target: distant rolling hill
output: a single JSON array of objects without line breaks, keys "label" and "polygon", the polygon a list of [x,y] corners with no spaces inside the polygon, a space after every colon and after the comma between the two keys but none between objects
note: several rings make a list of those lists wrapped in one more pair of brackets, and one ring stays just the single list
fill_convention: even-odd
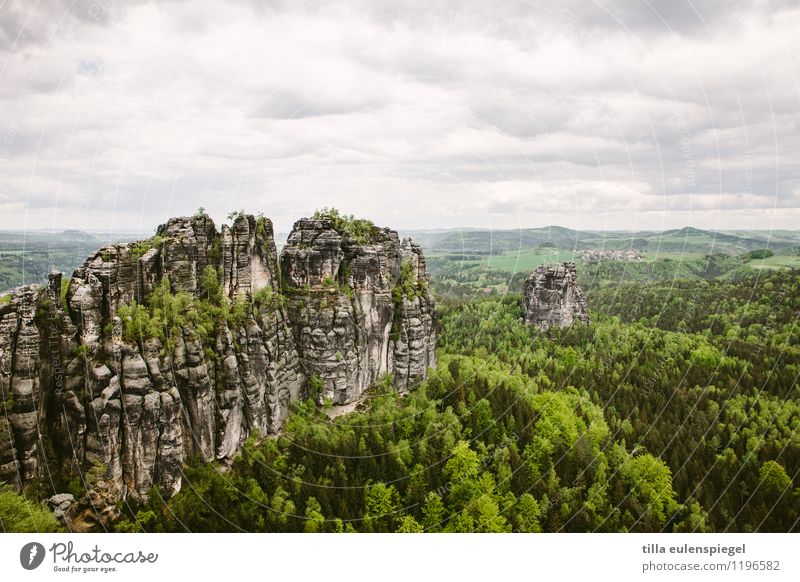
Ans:
[{"label": "distant rolling hill", "polygon": [[693,254],[722,254],[739,255],[755,250],[768,248],[776,252],[795,252],[800,244],[800,231],[779,231],[772,233],[765,231],[721,231],[717,232],[689,227],[663,231],[580,231],[558,226],[512,230],[482,230],[412,231],[405,233],[414,237],[428,252],[473,255],[499,254],[542,246],[553,246],[560,249],[572,250],[585,249],[633,250],[649,253],[666,252],[670,253],[683,252]]}]

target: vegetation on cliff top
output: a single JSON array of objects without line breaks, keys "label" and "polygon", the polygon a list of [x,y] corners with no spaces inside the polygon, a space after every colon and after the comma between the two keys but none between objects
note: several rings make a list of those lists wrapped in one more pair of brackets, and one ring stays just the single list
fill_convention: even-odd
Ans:
[{"label": "vegetation on cliff top", "polygon": [[333,228],[338,232],[349,236],[361,244],[368,244],[374,240],[374,238],[379,230],[373,222],[369,220],[356,218],[352,215],[346,215],[341,213],[337,208],[324,208],[316,210],[312,216],[313,220],[327,220],[331,221]]}]

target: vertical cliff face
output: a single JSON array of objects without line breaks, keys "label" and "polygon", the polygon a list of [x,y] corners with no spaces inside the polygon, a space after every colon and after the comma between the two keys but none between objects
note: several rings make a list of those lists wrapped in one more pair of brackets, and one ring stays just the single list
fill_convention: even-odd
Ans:
[{"label": "vertical cliff face", "polygon": [[576,323],[589,324],[588,310],[584,295],[577,283],[576,267],[574,263],[558,263],[539,267],[526,280],[524,290],[525,321],[544,330],[554,327],[559,328],[569,327]]},{"label": "vertical cliff face", "polygon": [[434,303],[427,286],[427,272],[420,248],[409,240],[401,243],[396,232],[388,229],[372,228],[355,236],[342,227],[337,230],[332,220],[303,220],[296,222],[281,256],[284,283],[288,292],[289,315],[306,374],[321,381],[322,399],[329,399],[335,404],[347,404],[357,400],[368,386],[391,373],[398,388],[409,389],[423,379],[427,370],[435,361]]},{"label": "vertical cliff face", "polygon": [[[396,333],[394,337],[394,385],[400,389],[409,390],[426,377],[427,368],[435,366],[435,304],[428,287],[428,277],[427,268],[421,247],[409,239],[405,239],[401,246],[401,256],[404,262],[401,266],[401,283],[400,292],[395,292],[394,296],[400,298],[394,318]],[[402,290],[409,280],[417,284],[409,291]]]},{"label": "vertical cliff face", "polygon": [[0,433],[4,439],[0,446],[0,475],[7,481],[16,483],[33,481],[39,473],[41,459],[40,438],[43,413],[42,392],[39,374],[40,366],[40,345],[41,335],[35,321],[38,289],[29,286],[15,290],[10,303],[0,307],[0,396],[3,400],[4,413]]},{"label": "vertical cliff face", "polygon": [[424,377],[435,356],[434,302],[427,288],[427,274],[420,247],[409,241],[400,242],[394,230],[372,228],[366,238],[357,239],[325,220],[302,220],[297,222],[279,261],[270,220],[242,215],[219,232],[209,217],[204,215],[169,220],[150,241],[102,247],[75,271],[61,295],[61,274],[53,274],[48,288],[18,288],[8,303],[0,304],[0,394],[5,413],[0,420],[0,480],[27,486],[56,474],[97,484],[92,499],[145,498],[153,486],[169,497],[181,489],[181,466],[187,458],[224,459],[232,457],[251,433],[278,433],[288,413],[290,401],[307,397],[310,386],[340,405],[355,401],[368,386],[392,372],[398,389],[411,389]]}]

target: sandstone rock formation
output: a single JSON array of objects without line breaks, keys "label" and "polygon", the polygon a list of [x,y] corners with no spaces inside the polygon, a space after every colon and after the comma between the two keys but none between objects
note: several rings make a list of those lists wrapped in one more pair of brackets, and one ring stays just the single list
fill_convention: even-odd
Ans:
[{"label": "sandstone rock formation", "polygon": [[401,243],[396,231],[374,228],[361,242],[345,231],[337,231],[331,221],[304,219],[296,222],[281,255],[281,265],[289,298],[289,315],[306,373],[320,379],[323,386],[322,398],[341,405],[356,401],[367,387],[389,373],[393,373],[395,386],[400,389],[410,389],[424,378],[427,369],[435,364],[434,302],[427,286],[427,271],[420,247],[408,239]]},{"label": "sandstone rock formation", "polygon": [[558,263],[545,266],[540,266],[525,280],[524,293],[525,322],[543,329],[569,327],[576,323],[585,324],[590,323],[587,306],[584,295],[577,283],[576,268],[575,263]]},{"label": "sandstone rock formation", "polygon": [[[391,374],[398,390],[412,389],[435,361],[434,301],[427,287],[427,273],[420,246],[390,230],[372,227],[365,237],[355,237],[329,220],[298,220],[279,259],[270,220],[241,214],[219,232],[208,215],[173,219],[159,227],[153,239],[125,245],[105,245],[78,267],[62,293],[61,274],[53,273],[49,286],[17,288],[8,303],[0,305],[0,392],[4,414],[0,415],[0,480],[21,487],[57,476],[97,483],[89,493],[99,499],[144,499],[154,486],[168,497],[180,490],[182,463],[193,456],[207,460],[232,458],[251,433],[276,433],[282,428],[291,400],[309,397],[309,386],[322,389],[313,396],[340,404],[354,403],[368,386]],[[63,505],[66,498],[55,499],[63,513],[85,512],[93,503],[89,498]],[[176,312],[150,303],[161,292],[181,307]],[[108,513],[79,521],[102,523]]]}]

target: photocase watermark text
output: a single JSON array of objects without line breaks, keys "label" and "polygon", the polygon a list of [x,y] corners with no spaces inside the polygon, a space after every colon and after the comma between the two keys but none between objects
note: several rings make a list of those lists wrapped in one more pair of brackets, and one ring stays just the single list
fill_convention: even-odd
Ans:
[{"label": "photocase watermark text", "polygon": [[158,559],[159,555],[156,553],[145,553],[141,551],[135,552],[121,552],[111,553],[103,551],[97,544],[91,550],[82,552],[75,552],[73,542],[63,543],[59,542],[52,545],[49,551],[52,555],[53,559],[53,563],[82,564],[114,564],[155,563]]}]

